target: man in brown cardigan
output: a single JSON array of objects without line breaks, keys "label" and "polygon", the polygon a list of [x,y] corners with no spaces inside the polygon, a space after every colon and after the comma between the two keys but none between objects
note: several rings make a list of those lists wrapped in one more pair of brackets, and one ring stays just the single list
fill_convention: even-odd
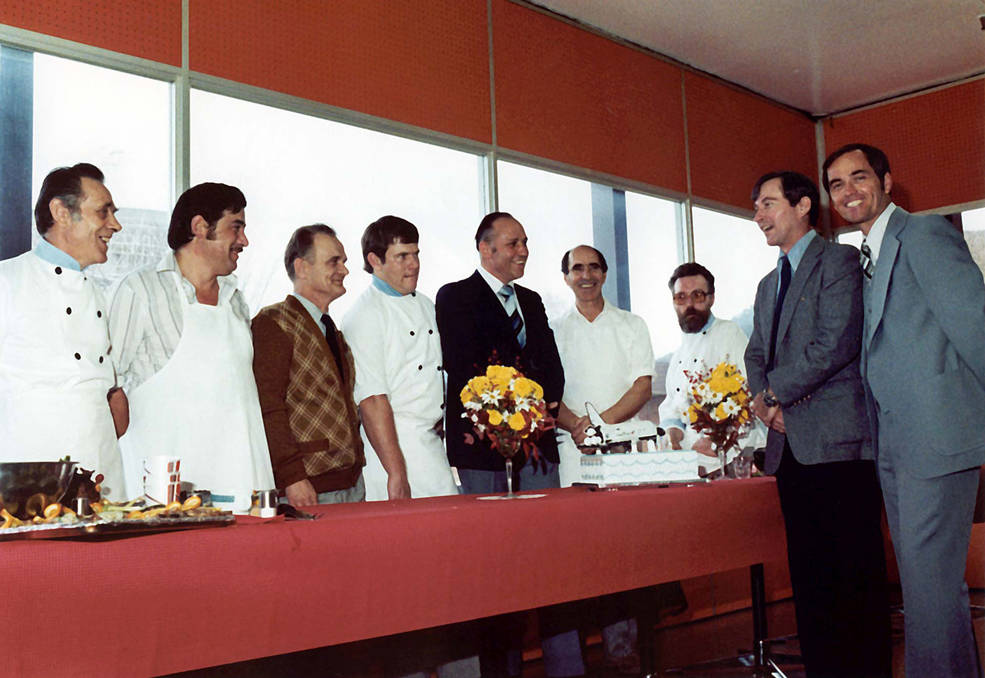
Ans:
[{"label": "man in brown cardigan", "polygon": [[254,370],[276,484],[293,506],[362,501],[366,495],[361,472],[365,462],[356,406],[353,399],[354,367],[351,351],[327,312],[330,303],[346,293],[342,283],[348,273],[344,249],[333,229],[321,223],[296,229],[285,251],[285,267],[295,289],[284,301],[262,309],[253,320]]}]

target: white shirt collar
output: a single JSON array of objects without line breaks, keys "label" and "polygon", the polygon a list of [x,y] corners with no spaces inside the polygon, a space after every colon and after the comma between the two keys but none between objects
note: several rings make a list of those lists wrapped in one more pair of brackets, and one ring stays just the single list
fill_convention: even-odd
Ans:
[{"label": "white shirt collar", "polygon": [[603,310],[596,316],[594,320],[590,321],[579,311],[576,304],[574,304],[569,308],[567,313],[574,317],[576,317],[586,324],[593,324],[612,315],[612,305],[603,296]]},{"label": "white shirt collar", "polygon": [[886,208],[877,218],[870,229],[869,233],[865,238],[865,243],[871,251],[871,259],[874,265],[877,260],[882,242],[890,217],[897,207],[891,201]]},{"label": "white shirt collar", "polygon": [[[187,301],[191,302],[195,300],[196,296],[194,285],[182,274],[177,262],[174,251],[168,249],[157,262],[155,270],[160,273],[171,271],[177,273],[186,297]],[[227,303],[237,289],[238,280],[234,273],[224,276],[218,276],[217,280],[219,287],[219,303]]]},{"label": "white shirt collar", "polygon": [[480,265],[477,270],[481,276],[489,286],[492,291],[496,294],[501,303],[505,302],[499,294],[499,293],[505,283],[513,287],[514,282],[504,283],[495,276]]}]

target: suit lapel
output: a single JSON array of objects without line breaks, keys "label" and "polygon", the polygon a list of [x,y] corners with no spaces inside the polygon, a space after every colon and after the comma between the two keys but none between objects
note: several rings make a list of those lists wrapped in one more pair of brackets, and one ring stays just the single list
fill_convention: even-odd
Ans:
[{"label": "suit lapel", "polygon": [[[767,275],[765,283],[765,295],[762,301],[762,327],[763,335],[768,342],[771,335],[772,325],[776,302],[778,283],[778,271],[774,268],[772,272]],[[771,348],[767,346],[767,352]]]},{"label": "suit lapel", "polygon": [[879,248],[879,253],[872,279],[868,287],[865,314],[866,319],[865,326],[865,346],[869,346],[881,321],[892,272],[899,250],[899,237],[903,229],[907,214],[898,206],[891,216]]},{"label": "suit lapel", "polygon": [[[788,329],[806,283],[819,263],[821,253],[824,247],[824,240],[818,236],[812,240],[805,252],[794,273],[785,297],[777,332],[777,346],[779,346]],[[776,291],[774,288],[773,295],[775,301]]]},{"label": "suit lapel", "polygon": [[[514,345],[514,349],[518,354],[521,349],[517,340],[513,333],[506,311],[497,293],[492,290],[490,286],[477,270],[470,279],[475,293],[475,312],[484,316],[489,319],[490,329],[494,329],[496,334],[508,339]],[[517,304],[521,306],[520,294],[517,293]],[[519,287],[514,284],[514,289],[518,291]]]}]

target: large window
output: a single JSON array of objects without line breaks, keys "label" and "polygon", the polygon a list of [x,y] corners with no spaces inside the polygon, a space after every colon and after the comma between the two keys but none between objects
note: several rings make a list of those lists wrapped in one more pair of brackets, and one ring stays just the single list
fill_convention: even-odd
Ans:
[{"label": "large window", "polygon": [[388,213],[406,218],[419,228],[422,269],[418,287],[431,298],[442,284],[467,276],[475,267],[474,231],[483,213],[479,156],[210,93],[193,90],[191,100],[191,183],[217,181],[238,186],[247,195],[247,235],[251,243],[241,258],[237,274],[251,311],[282,299],[292,289],[283,264],[283,251],[292,232],[300,226],[323,221],[337,230],[348,257],[347,294],[332,304],[332,314],[340,318],[370,282],[370,275],[362,271],[360,237],[367,224]]},{"label": "large window", "polygon": [[560,267],[562,253],[580,244],[593,244],[592,201],[590,182],[507,162],[500,161],[498,165],[499,205],[501,211],[509,212],[523,225],[528,238],[529,258],[521,284],[535,290],[542,296],[548,317],[552,318],[561,314],[574,303],[572,293],[565,283]]},{"label": "large window", "polygon": [[681,204],[675,202],[626,191],[626,213],[631,305],[631,310],[646,320],[657,359],[672,353],[680,343],[680,332],[667,283],[673,270],[681,262],[680,223]]},{"label": "large window", "polygon": [[133,270],[154,261],[166,247],[166,228],[172,200],[171,84],[42,54],[34,54],[34,60],[32,204],[36,198],[45,175],[53,168],[83,162],[94,163],[105,173],[107,186],[120,210],[117,216],[124,229],[111,240],[107,263],[94,267],[90,273],[103,285],[107,285]]},{"label": "large window", "polygon": [[736,320],[747,334],[751,333],[754,300],[759,281],[777,265],[778,248],[768,246],[762,233],[753,221],[694,206],[692,213],[694,240],[695,260],[710,270],[716,279],[716,291],[713,311],[716,316]]}]

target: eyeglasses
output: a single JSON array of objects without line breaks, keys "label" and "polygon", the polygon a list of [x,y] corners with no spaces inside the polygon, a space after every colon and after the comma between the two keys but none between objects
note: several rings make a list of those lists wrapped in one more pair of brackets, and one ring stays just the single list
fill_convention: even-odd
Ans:
[{"label": "eyeglasses", "polygon": [[701,303],[705,301],[707,297],[713,294],[699,289],[698,290],[694,290],[689,294],[682,292],[677,293],[672,296],[674,303],[678,305],[685,305],[689,300],[695,303]]}]

